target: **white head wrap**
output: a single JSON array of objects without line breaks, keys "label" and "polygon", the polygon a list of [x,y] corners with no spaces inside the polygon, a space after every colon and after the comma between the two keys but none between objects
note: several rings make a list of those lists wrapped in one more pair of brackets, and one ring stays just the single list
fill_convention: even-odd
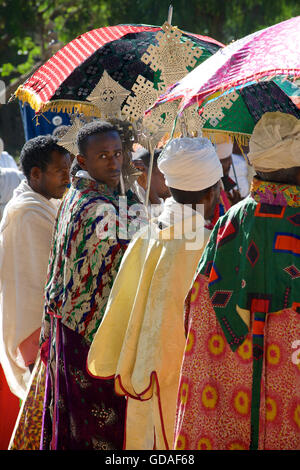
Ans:
[{"label": "white head wrap", "polygon": [[233,143],[231,142],[226,142],[222,143],[216,144],[216,151],[219,158],[221,160],[228,158],[230,156],[231,156],[233,149]]},{"label": "white head wrap", "polygon": [[205,138],[196,138],[184,137],[171,140],[166,146],[158,159],[158,168],[164,174],[167,186],[177,189],[187,191],[199,191],[207,188],[215,184],[223,175],[222,166],[211,142]]},{"label": "white head wrap", "polygon": [[143,147],[138,148],[135,152],[132,152],[132,159],[133,161],[138,160],[139,160],[144,153],[148,151]]},{"label": "white head wrap", "polygon": [[249,144],[249,150],[248,157],[255,170],[264,172],[268,172],[300,166],[300,120],[289,114],[278,112],[272,113],[265,113],[255,126]]}]

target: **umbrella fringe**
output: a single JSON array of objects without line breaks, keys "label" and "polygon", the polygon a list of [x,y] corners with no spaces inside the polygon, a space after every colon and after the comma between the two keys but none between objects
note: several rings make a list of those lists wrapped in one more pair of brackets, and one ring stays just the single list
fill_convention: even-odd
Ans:
[{"label": "umbrella fringe", "polygon": [[33,110],[37,113],[43,113],[47,111],[60,113],[77,114],[84,114],[85,116],[100,117],[102,116],[98,108],[91,103],[85,102],[81,102],[74,100],[54,100],[43,104],[40,99],[35,93],[20,86],[16,91],[15,96],[24,103],[28,103]]},{"label": "umbrella fringe", "polygon": [[83,114],[88,117],[102,117],[99,109],[91,103],[74,101],[70,100],[54,100],[56,101],[51,101],[42,106],[39,112],[44,112],[48,111],[60,113],[60,112],[64,113],[73,114]]},{"label": "umbrella fringe", "polygon": [[28,103],[31,107],[31,108],[37,112],[39,111],[42,106],[42,103],[40,99],[36,94],[31,91],[26,89],[21,86],[19,86],[15,93],[15,96],[23,103]]},{"label": "umbrella fringe", "polygon": [[239,146],[243,146],[243,147],[248,145],[250,140],[251,134],[242,133],[231,131],[218,130],[208,129],[202,129],[202,135],[212,141],[212,143],[216,144],[222,140],[222,141],[226,140],[229,142],[235,140],[238,144]]}]

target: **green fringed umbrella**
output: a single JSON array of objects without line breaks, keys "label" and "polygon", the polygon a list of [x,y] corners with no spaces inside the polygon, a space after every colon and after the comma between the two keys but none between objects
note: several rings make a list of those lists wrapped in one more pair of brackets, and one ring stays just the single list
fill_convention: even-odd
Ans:
[{"label": "green fringed umbrella", "polygon": [[235,138],[240,145],[247,145],[255,125],[265,112],[271,112],[280,111],[286,113],[291,114],[300,119],[300,111],[299,107],[300,94],[300,90],[296,85],[289,81],[278,78],[271,81],[250,84],[240,89],[224,94],[219,94],[211,99],[204,105],[202,114],[203,128],[203,135],[208,137],[215,142],[227,135]]}]

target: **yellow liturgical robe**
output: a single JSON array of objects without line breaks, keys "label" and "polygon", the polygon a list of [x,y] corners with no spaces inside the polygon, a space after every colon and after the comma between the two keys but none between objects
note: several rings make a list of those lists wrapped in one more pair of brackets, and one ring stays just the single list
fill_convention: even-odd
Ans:
[{"label": "yellow liturgical robe", "polygon": [[[141,230],[136,238],[132,240],[124,256],[110,295],[104,317],[91,346],[88,358],[88,368],[91,374],[100,378],[115,378],[116,393],[127,396],[125,450],[155,449],[172,449],[179,377],[185,344],[184,322],[183,315],[185,298],[189,291],[200,257],[211,232],[204,228],[204,220],[195,215],[189,219],[191,230],[183,229],[183,222],[161,230],[155,225],[155,237],[147,237],[147,227]],[[185,233],[180,238],[180,230]]]}]

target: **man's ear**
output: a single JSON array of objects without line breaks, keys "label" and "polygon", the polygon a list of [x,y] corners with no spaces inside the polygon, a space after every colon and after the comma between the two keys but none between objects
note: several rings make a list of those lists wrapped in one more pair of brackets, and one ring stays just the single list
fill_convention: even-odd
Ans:
[{"label": "man's ear", "polygon": [[81,155],[80,154],[76,156],[78,157],[76,157],[79,164],[82,169],[84,170],[88,169],[86,167],[86,162],[85,158]]},{"label": "man's ear", "polygon": [[30,172],[30,180],[35,181],[39,181],[41,176],[42,170],[38,167],[32,167],[32,168]]}]

